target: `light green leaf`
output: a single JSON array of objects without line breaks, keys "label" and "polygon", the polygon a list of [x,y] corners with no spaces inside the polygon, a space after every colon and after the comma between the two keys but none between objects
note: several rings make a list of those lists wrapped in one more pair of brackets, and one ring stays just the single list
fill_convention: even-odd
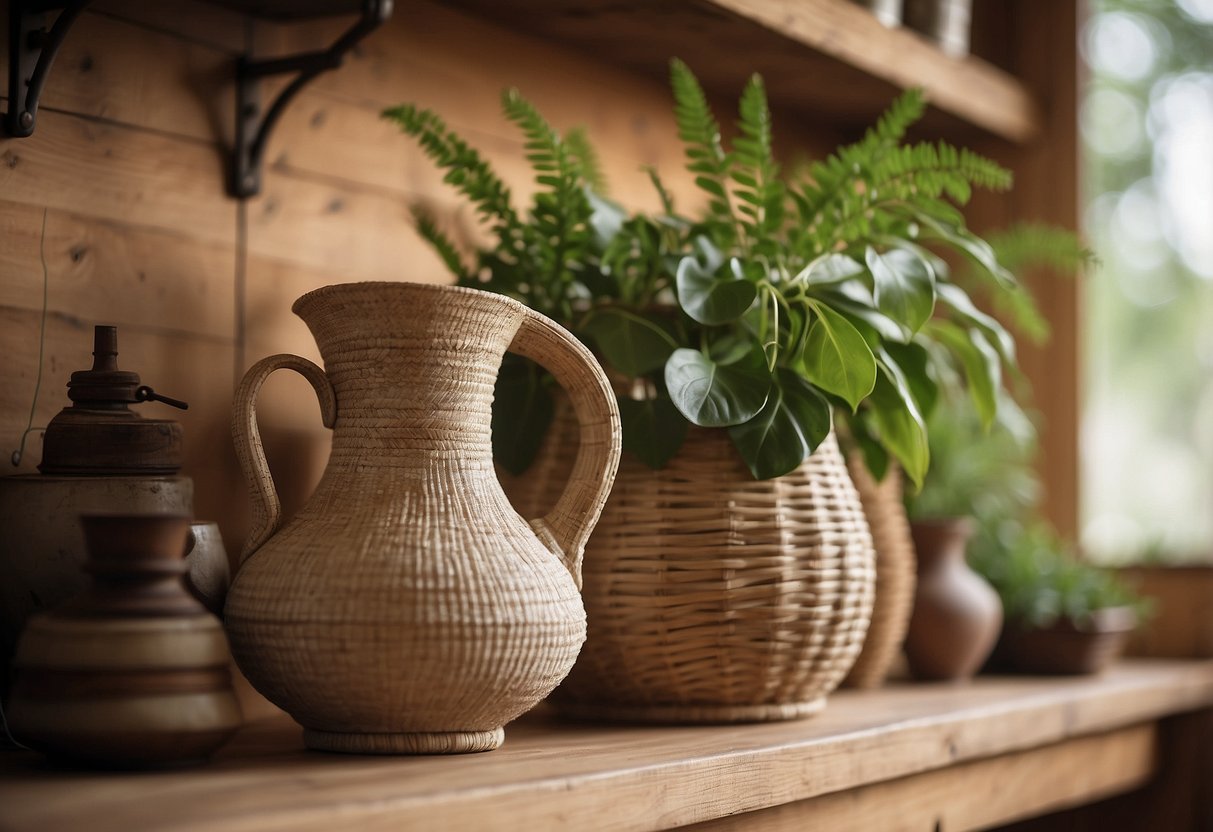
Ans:
[{"label": "light green leaf", "polygon": [[[1009,365],[1014,366],[1016,362],[1016,349],[1014,339],[998,320],[978,308],[967,293],[961,288],[953,284],[941,283],[937,285],[938,299],[952,308],[961,316],[985,331],[991,336],[1002,357]],[[1022,290],[1012,288],[1013,293]]]},{"label": "light green leaf", "polygon": [[792,282],[803,282],[807,285],[825,285],[843,282],[864,271],[864,266],[849,256],[838,253],[832,253],[818,258],[811,262],[799,273],[794,277]]},{"label": "light green leaf", "polygon": [[727,427],[743,423],[754,417],[765,404],[771,387],[771,378],[761,351],[752,351],[744,359],[729,365],[718,365],[696,350],[683,348],[674,351],[665,365],[665,381],[672,401],[685,418],[694,424],[706,427]]},{"label": "light green leaf", "polygon": [[866,251],[866,261],[874,280],[874,297],[878,310],[913,332],[917,332],[931,317],[935,301],[935,276],[927,262],[914,253],[905,249],[895,248],[882,254],[870,247]]},{"label": "light green leaf", "polygon": [[827,436],[831,428],[831,409],[825,399],[807,382],[797,374],[785,368],[779,368],[767,402],[756,416],[745,423],[729,428],[729,434],[755,478],[762,480],[784,475],[796,469]]},{"label": "light green leaf", "polygon": [[645,464],[653,469],[660,469],[676,454],[685,439],[689,425],[687,421],[669,399],[661,398],[640,401],[628,398],[619,398],[618,402],[623,431],[623,449],[635,455]]},{"label": "light green leaf", "polygon": [[608,307],[595,313],[582,329],[591,337],[605,361],[614,369],[631,378],[635,378],[662,367],[677,346],[674,337],[659,324],[637,313],[620,308]]},{"label": "light green leaf", "polygon": [[711,325],[725,324],[737,319],[750,307],[757,295],[757,286],[745,279],[721,279],[704,270],[698,261],[691,257],[684,257],[679,264],[676,275],[676,286],[679,303],[689,316],[700,323]]},{"label": "light green leaf", "polygon": [[983,333],[975,328],[965,330],[951,323],[940,322],[932,326],[931,332],[961,363],[964,369],[968,388],[983,426],[989,428],[997,414],[999,391],[1001,384],[1001,365],[998,353],[989,343]]},{"label": "light green leaf", "polygon": [[919,219],[935,236],[953,245],[965,253],[1004,288],[1012,288],[1018,285],[1017,279],[999,261],[995,251],[987,242],[961,227],[926,215],[920,215]]},{"label": "light green leaf", "polygon": [[872,352],[862,334],[844,317],[825,304],[809,301],[816,316],[806,339],[802,360],[806,378],[821,389],[839,396],[854,408],[871,393],[876,378],[876,363]]}]

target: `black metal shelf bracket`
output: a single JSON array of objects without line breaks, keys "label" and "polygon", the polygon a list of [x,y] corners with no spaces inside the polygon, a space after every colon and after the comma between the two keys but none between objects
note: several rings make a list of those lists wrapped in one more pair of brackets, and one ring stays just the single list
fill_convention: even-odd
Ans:
[{"label": "black metal shelf bracket", "polygon": [[[264,157],[268,139],[276,123],[292,99],[316,76],[339,67],[345,55],[367,36],[387,21],[392,14],[393,0],[364,0],[360,19],[326,50],[267,60],[240,59],[237,69],[237,94],[236,137],[229,189],[232,195],[241,198],[253,197],[260,191]],[[259,83],[262,78],[287,73],[298,73],[263,113],[260,104]]]},{"label": "black metal shelf bracket", "polygon": [[[36,124],[39,101],[53,62],[69,31],[81,11],[89,4],[90,0],[10,0],[9,13],[9,68],[8,107],[3,120],[4,133],[13,138],[26,138],[33,134]],[[53,24],[47,29],[48,12],[60,10]]]}]

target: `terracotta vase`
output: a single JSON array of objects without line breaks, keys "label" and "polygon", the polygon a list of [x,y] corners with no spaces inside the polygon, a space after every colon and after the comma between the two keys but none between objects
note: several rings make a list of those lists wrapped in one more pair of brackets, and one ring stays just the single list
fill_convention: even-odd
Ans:
[{"label": "terracotta vase", "polygon": [[50,755],[93,764],[122,767],[165,767],[200,762],[226,741],[241,723],[240,709],[232,688],[228,648],[219,621],[187,592],[182,580],[186,568],[182,555],[189,526],[188,516],[158,515],[82,517],[88,547],[91,584],[84,594],[53,612],[34,615],[19,641],[14,662],[15,683],[8,709],[11,728],[19,740]]},{"label": "terracotta vase", "polygon": [[[254,529],[226,602],[225,618],[239,667],[259,691],[305,726],[304,740],[311,748],[362,753],[445,753],[490,750],[503,742],[503,726],[540,701],[569,671],[585,638],[585,615],[579,591],[582,552],[614,479],[621,442],[615,397],[592,355],[568,332],[513,300],[476,290],[416,284],[369,283],[327,287],[305,295],[293,305],[318,342],[327,370],[289,354],[270,357],[251,368],[236,394],[234,427],[237,450],[254,498]],[[582,445],[569,486],[548,514],[528,522],[510,507],[493,469],[490,420],[495,379],[506,349],[541,362],[564,387],[577,408]],[[279,505],[256,427],[255,396],[268,374],[283,366],[302,373],[319,395],[325,424],[334,430],[331,455],[322,479],[306,505],[281,529]]]},{"label": "terracotta vase", "polygon": [[904,650],[914,677],[925,680],[960,680],[972,677],[982,665],[995,646],[1003,620],[1001,601],[993,588],[966,564],[965,547],[974,530],[972,521],[966,517],[913,522],[911,528],[918,564],[915,600]]},{"label": "terracotta vase", "polygon": [[[729,723],[788,720],[818,713],[849,670],[863,642],[871,612],[875,574],[871,539],[860,501],[832,433],[795,471],[775,479],[755,481],[725,430],[692,427],[679,451],[664,468],[655,471],[628,454],[586,551],[584,596],[589,619],[588,640],[572,672],[550,700],[565,713],[581,718],[684,723]],[[522,477],[505,479],[512,500],[526,514],[551,505],[568,478],[568,461],[577,446],[575,427],[565,403],[558,402],[553,425],[534,464]]]}]

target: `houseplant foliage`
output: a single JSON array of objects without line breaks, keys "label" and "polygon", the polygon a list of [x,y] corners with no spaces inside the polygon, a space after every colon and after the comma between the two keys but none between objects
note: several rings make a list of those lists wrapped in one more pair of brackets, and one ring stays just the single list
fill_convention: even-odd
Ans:
[{"label": "houseplant foliage", "polygon": [[[776,160],[762,78],[753,75],[741,96],[736,136],[727,147],[697,79],[676,59],[670,66],[676,118],[690,173],[706,196],[706,208],[695,217],[681,215],[655,172],[651,175],[664,207],[653,215],[627,212],[603,196],[596,158],[582,133],[559,134],[516,90],[503,94],[503,111],[521,129],[538,188],[526,213],[514,209],[509,190],[483,158],[431,111],[406,104],[385,112],[446,172],[446,180],[475,205],[492,241],[467,258],[427,215],[418,215],[417,225],[462,285],[505,293],[558,320],[591,346],[618,381],[625,448],[656,469],[676,454],[690,425],[726,429],[753,476],[760,479],[781,476],[800,465],[832,429],[832,406],[849,415],[853,433],[875,469],[894,456],[917,483],[929,466],[925,416],[935,396],[926,353],[932,343],[956,355],[984,417],[993,418],[1002,368],[1014,363],[1013,340],[997,321],[977,308],[965,287],[950,280],[940,253],[949,251],[972,262],[980,283],[1009,290],[1016,284],[988,244],[967,230],[959,210],[975,187],[1005,189],[1011,176],[993,162],[943,143],[906,143],[905,132],[924,112],[923,95],[913,90],[900,97],[862,139],[801,170],[785,171]],[[494,419],[497,460],[514,473],[526,470],[553,414],[548,382],[535,367],[513,359],[500,375]]]}]

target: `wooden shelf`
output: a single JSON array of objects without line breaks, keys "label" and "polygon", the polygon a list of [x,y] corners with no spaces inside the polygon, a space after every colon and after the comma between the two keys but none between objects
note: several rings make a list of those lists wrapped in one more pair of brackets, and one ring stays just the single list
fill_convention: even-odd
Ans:
[{"label": "wooden shelf", "polygon": [[[298,727],[283,717],[250,725],[208,767],[158,774],[100,774],[49,770],[34,753],[0,755],[0,802],[5,832],[29,830],[247,830],[415,829],[468,830],[648,830],[701,822],[776,806],[807,813],[787,828],[809,828],[803,820],[836,820],[832,828],[890,828],[887,812],[950,812],[947,829],[971,828],[1133,789],[1151,778],[1158,760],[1157,719],[1213,706],[1213,662],[1125,662],[1100,678],[980,678],[970,686],[903,685],[872,692],[838,692],[820,715],[798,722],[739,726],[653,727],[570,724],[539,712],[508,726],[505,747],[489,754],[430,758],[379,758],[305,752]],[[842,822],[861,809],[866,823]]]},{"label": "wooden shelf", "polygon": [[977,130],[1016,143],[1028,142],[1040,131],[1038,106],[1025,86],[1009,74],[975,57],[951,58],[913,31],[887,28],[868,11],[846,0],[665,0],[653,3],[620,3],[606,0],[572,3],[562,0],[525,0],[503,4],[495,0],[452,0],[448,3],[517,30],[561,42],[599,58],[650,75],[666,77],[670,57],[686,60],[708,89],[734,101],[751,71],[763,74],[773,106],[798,113],[811,122],[827,121],[848,128],[867,126],[900,90],[916,86],[926,89],[937,118],[947,129]]}]

